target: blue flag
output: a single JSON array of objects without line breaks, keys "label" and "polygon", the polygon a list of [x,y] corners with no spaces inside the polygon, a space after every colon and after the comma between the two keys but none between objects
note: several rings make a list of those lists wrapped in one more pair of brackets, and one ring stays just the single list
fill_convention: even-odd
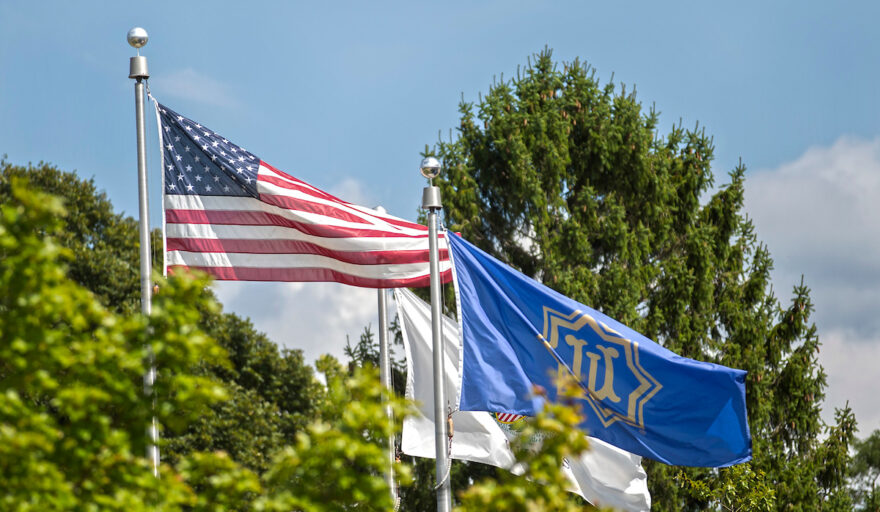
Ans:
[{"label": "blue flag", "polygon": [[463,359],[460,409],[533,415],[542,408],[544,398],[534,395],[534,385],[542,386],[549,400],[556,399],[558,376],[574,375],[581,384],[585,418],[582,427],[591,435],[622,449],[672,465],[722,467],[744,462],[751,459],[751,445],[745,402],[745,371],[681,357],[607,316],[562,295],[506,265],[450,232],[449,241],[458,286],[463,344]]}]

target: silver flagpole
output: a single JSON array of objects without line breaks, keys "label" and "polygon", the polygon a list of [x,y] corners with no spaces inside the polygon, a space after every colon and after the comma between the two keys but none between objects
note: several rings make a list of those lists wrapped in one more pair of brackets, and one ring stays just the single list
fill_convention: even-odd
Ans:
[{"label": "silver flagpole", "polygon": [[[383,386],[387,391],[386,397],[390,399],[392,391],[387,322],[386,289],[378,289],[378,295],[379,331],[379,350],[380,378]],[[395,461],[394,438],[393,435],[388,438],[388,465],[385,479],[391,491],[392,502],[396,504],[397,498],[397,494],[394,481],[394,474],[393,465]],[[389,403],[385,408],[385,414],[389,421],[393,421],[393,412]]]},{"label": "silver flagpole", "polygon": [[444,380],[444,350],[442,340],[442,312],[441,308],[442,294],[439,266],[438,233],[438,212],[442,208],[440,189],[433,185],[432,179],[440,173],[441,164],[434,156],[423,159],[420,168],[421,174],[430,180],[430,185],[423,189],[422,207],[428,210],[430,273],[430,286],[432,321],[434,408],[436,466],[436,492],[438,512],[451,512],[451,487],[449,479],[449,471],[447,418]]},{"label": "silver flagpole", "polygon": [[[138,55],[130,58],[130,71],[129,78],[135,79],[135,94],[138,172],[140,264],[142,313],[148,317],[151,313],[151,259],[146,155],[145,140],[144,97],[144,82],[149,76],[146,57],[139,55],[139,49],[148,42],[148,34],[143,28],[135,27],[128,32],[127,39],[129,44],[138,50]],[[147,428],[149,440],[146,452],[147,457],[151,460],[154,475],[158,477],[159,459],[157,419],[154,414]],[[155,358],[151,345],[147,345],[149,370],[144,377],[144,394],[153,400],[152,405],[155,409],[155,399],[152,395],[156,375]]]},{"label": "silver flagpole", "polygon": [[[383,386],[387,391],[386,399],[392,396],[392,381],[388,335],[387,300],[387,293],[385,289],[378,289],[379,341],[379,356],[380,378]],[[396,510],[397,496],[397,491],[395,487],[393,465],[395,461],[394,439],[393,435],[388,438],[388,466],[385,478],[390,489],[392,501]],[[385,408],[385,414],[389,421],[393,421],[393,412],[389,403]],[[376,209],[381,213],[385,213],[385,209],[380,206]]]}]

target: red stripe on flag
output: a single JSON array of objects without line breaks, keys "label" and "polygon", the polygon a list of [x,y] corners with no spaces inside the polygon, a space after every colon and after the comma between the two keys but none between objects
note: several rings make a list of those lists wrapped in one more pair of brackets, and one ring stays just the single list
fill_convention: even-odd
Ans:
[{"label": "red stripe on flag", "polygon": [[[429,257],[428,250],[347,251],[340,251],[326,248],[310,242],[295,240],[263,239],[214,239],[192,238],[167,238],[166,243],[167,251],[181,251],[207,253],[285,254],[311,254],[329,257],[343,262],[366,265],[375,264],[403,264],[427,262]],[[440,252],[440,259],[448,259],[448,252],[443,248]]]},{"label": "red stripe on flag", "polygon": [[374,237],[396,237],[427,238],[427,232],[422,235],[413,235],[401,233],[384,231],[377,229],[364,229],[318,224],[312,224],[292,220],[280,215],[257,211],[247,210],[196,210],[166,209],[166,224],[205,224],[228,225],[257,226],[274,226],[291,228],[307,234],[329,238]]},{"label": "red stripe on flag", "polygon": [[[374,226],[362,217],[351,213],[342,209],[338,206],[328,205],[321,203],[312,202],[305,199],[273,194],[261,193],[259,199],[267,204],[294,211],[300,211],[317,214],[367,226]],[[417,227],[425,227],[416,224]]]},{"label": "red stripe on flag", "polygon": [[[170,274],[176,269],[200,270],[221,280],[298,282],[337,282],[355,286],[371,288],[426,287],[430,285],[430,276],[426,275],[407,279],[377,279],[360,277],[325,268],[265,268],[243,267],[189,267],[177,265],[167,267]],[[441,273],[441,282],[446,283],[451,281],[452,276],[451,269]]]},{"label": "red stripe on flag", "polygon": [[[321,190],[311,186],[305,182],[290,175],[261,160],[260,165],[265,167],[273,172],[283,176],[292,183],[288,183],[289,188],[300,190],[316,197],[341,203],[348,204],[344,201]],[[268,175],[262,174],[258,174],[258,181],[268,177]]]},{"label": "red stripe on flag", "polygon": [[[270,168],[275,172],[286,175],[288,179],[295,181],[295,183],[271,175],[263,174],[258,175],[258,180],[278,186],[285,189],[298,191],[318,199],[323,199],[337,203],[339,207],[335,207],[318,203],[309,202],[305,199],[287,197],[288,202],[281,200],[286,196],[275,194],[260,194],[260,199],[277,206],[327,215],[363,223],[368,222],[362,217],[342,209],[346,207],[360,211],[358,206],[348,203],[321,191],[316,191],[313,187],[305,186],[302,182],[262,162],[262,166]],[[427,230],[426,226],[401,219],[363,212],[362,215],[373,217],[389,224],[406,228]],[[331,209],[340,214],[328,213],[327,209]],[[301,205],[300,201],[308,202],[308,205]],[[323,207],[312,210],[306,208],[314,208],[318,206]],[[271,201],[266,198],[273,197]]]}]

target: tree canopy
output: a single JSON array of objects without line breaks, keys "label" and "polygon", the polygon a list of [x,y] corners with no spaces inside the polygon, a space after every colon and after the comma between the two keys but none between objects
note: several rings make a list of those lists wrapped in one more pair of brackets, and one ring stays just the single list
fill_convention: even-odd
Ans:
[{"label": "tree canopy", "polygon": [[[200,313],[199,326],[229,354],[222,364],[216,364],[207,359],[194,361],[200,375],[212,376],[225,383],[229,400],[213,404],[182,432],[168,432],[162,456],[176,462],[180,454],[201,450],[208,451],[222,450],[247,467],[258,472],[266,470],[275,449],[282,444],[292,442],[295,434],[315,413],[316,404],[321,400],[322,388],[299,350],[281,350],[248,320],[223,312],[216,306],[211,293],[207,292],[206,299],[190,303]],[[12,201],[12,181],[17,179],[45,193],[59,197],[64,205],[64,228],[54,231],[53,240],[70,254],[65,260],[66,274],[71,280],[92,292],[102,306],[113,312],[130,314],[140,310],[139,262],[137,224],[133,218],[115,212],[105,193],[98,190],[93,181],[81,179],[76,173],[62,171],[49,164],[18,166],[0,159],[0,205]],[[161,268],[161,234],[155,230],[152,234],[153,268]],[[162,297],[165,291],[161,289],[156,298]]]},{"label": "tree canopy", "polygon": [[183,504],[189,499],[187,485],[163,471],[161,479],[155,479],[144,455],[146,424],[152,413],[142,390],[147,343],[151,343],[164,376],[155,389],[157,418],[170,428],[180,428],[212,402],[224,397],[223,389],[212,380],[186,371],[200,359],[222,362],[222,351],[197,328],[198,312],[189,308],[169,308],[169,303],[201,300],[203,282],[179,279],[170,284],[164,297],[156,301],[155,314],[146,319],[140,315],[117,315],[105,309],[90,292],[68,279],[60,261],[71,254],[51,237],[60,232],[62,208],[58,199],[16,186],[13,179],[10,196],[0,207],[0,316],[0,479],[3,483],[3,510],[150,510],[164,504]]},{"label": "tree canopy", "polygon": [[[247,321],[221,312],[204,279],[184,274],[169,280],[153,276],[159,287],[151,317],[140,315],[136,296],[119,295],[98,266],[88,265],[89,245],[119,229],[125,239],[137,239],[132,220],[113,213],[109,201],[89,182],[48,165],[17,167],[2,161],[0,170],[0,276],[0,388],[0,483],[4,490],[0,508],[12,510],[299,510],[303,511],[388,510],[394,506],[384,478],[387,438],[399,429],[399,423],[385,418],[386,403],[399,421],[410,407],[402,398],[384,397],[371,361],[378,356],[369,331],[348,353],[361,362],[345,369],[332,358],[323,358],[317,365],[327,384],[320,385],[298,351],[280,351]],[[157,480],[145,456],[145,427],[153,411],[141,390],[147,343],[154,345],[158,366],[156,413],[162,427],[162,465]],[[433,499],[433,475],[425,475],[417,492],[409,492],[410,467],[405,461],[394,468],[404,495],[403,510],[423,510]],[[549,490],[511,478],[483,480],[479,489],[537,503]],[[495,475],[494,467],[457,464],[453,476],[457,491],[470,486],[475,475]],[[101,258],[136,273],[136,246],[113,251],[111,243]],[[580,446],[556,443],[540,457],[544,460],[571,453]],[[557,438],[580,434],[548,416],[535,421],[557,426]],[[536,475],[559,483],[559,467],[550,465]],[[573,413],[557,408],[547,413],[571,419]],[[65,226],[66,216],[91,220]],[[395,378],[402,384],[401,364],[398,360]],[[37,191],[33,187],[61,194],[61,198]],[[428,460],[417,468],[433,467]],[[136,283],[128,293],[138,294]]]},{"label": "tree canopy", "polygon": [[858,509],[868,512],[875,512],[880,511],[880,475],[880,428],[872,432],[868,437],[862,440],[856,440],[854,444],[855,454],[851,462],[851,476],[854,481],[853,496]]},{"label": "tree canopy", "polygon": [[[493,255],[568,296],[612,316],[682,356],[747,370],[747,402],[754,454],[751,465],[775,490],[779,510],[845,509],[849,506],[845,483],[848,449],[856,423],[849,409],[839,412],[837,424],[826,428],[819,416],[827,376],[816,360],[820,342],[810,317],[813,307],[806,284],[795,284],[791,298],[783,304],[775,296],[770,283],[771,257],[743,210],[745,166],[730,170],[728,182],[713,189],[713,139],[702,129],[674,125],[666,135],[659,131],[657,110],[644,111],[633,89],[599,82],[593,69],[579,61],[555,63],[550,50],[544,50],[509,79],[496,81],[477,103],[461,101],[458,132],[426,152],[443,158],[445,174],[434,181],[441,187],[447,226]],[[655,510],[697,510],[707,506],[706,497],[695,496],[676,483],[677,468],[647,463]],[[687,470],[688,476],[717,486],[726,471]]]},{"label": "tree canopy", "polygon": [[[247,388],[253,404],[232,404],[232,411],[247,416],[238,427],[226,429],[225,423],[239,420],[222,408],[231,403],[227,388],[236,381],[224,382],[206,367],[236,371],[225,350],[199,327],[206,313],[219,310],[203,278],[184,275],[167,280],[154,276],[160,287],[150,316],[107,310],[94,294],[69,278],[66,263],[73,252],[59,244],[55,236],[63,232],[64,207],[58,198],[28,189],[24,179],[2,175],[5,197],[0,207],[0,349],[0,482],[4,490],[0,503],[2,510],[291,510],[314,511],[345,510],[388,510],[394,505],[382,475],[387,462],[383,449],[396,427],[383,413],[387,405],[401,418],[408,410],[404,399],[381,396],[376,370],[362,367],[346,374],[331,358],[320,362],[327,384],[308,417],[299,419],[295,437],[265,448],[265,472],[248,469],[250,453],[218,451],[219,440],[208,444],[211,451],[174,439],[182,449],[163,464],[156,479],[145,455],[147,421],[155,414],[167,433],[193,432],[193,425],[233,432],[254,427],[254,412],[270,406],[258,399],[299,383],[279,366],[281,383],[269,382]],[[152,346],[159,370],[154,406],[143,396],[142,383],[148,346]],[[284,428],[285,416],[276,408],[272,413]],[[396,472],[406,482],[407,468],[401,465]],[[258,367],[255,357],[241,368]],[[215,414],[202,417],[212,404]]]}]

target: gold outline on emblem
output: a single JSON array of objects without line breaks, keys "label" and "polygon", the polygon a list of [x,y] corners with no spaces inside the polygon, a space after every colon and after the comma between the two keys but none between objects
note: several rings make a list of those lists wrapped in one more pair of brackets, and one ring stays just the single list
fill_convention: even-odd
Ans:
[{"label": "gold outline on emblem", "polygon": [[[558,345],[558,333],[560,326],[576,332],[586,325],[590,326],[604,341],[618,345],[623,349],[627,366],[639,382],[639,386],[629,394],[626,415],[602,406],[589,389],[581,383],[582,387],[587,391],[585,398],[606,428],[617,420],[639,428],[644,428],[643,407],[663,386],[640,365],[637,342],[627,339],[606,325],[596,321],[593,317],[578,310],[566,315],[545,306],[543,310],[544,316],[544,333],[540,337],[546,348],[552,352]],[[574,376],[580,383],[580,376]]]}]

